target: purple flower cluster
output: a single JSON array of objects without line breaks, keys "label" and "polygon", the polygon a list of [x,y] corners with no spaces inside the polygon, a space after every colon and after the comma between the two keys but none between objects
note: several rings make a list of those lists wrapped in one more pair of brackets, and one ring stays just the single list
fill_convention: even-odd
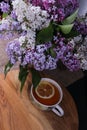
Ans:
[{"label": "purple flower cluster", "polygon": [[[57,67],[61,67],[61,63],[68,69],[71,71],[76,71],[80,69],[87,69],[87,58],[86,54],[87,50],[86,46],[87,40],[87,15],[84,16],[84,18],[78,17],[77,16],[79,4],[78,6],[78,0],[5,0],[5,2],[0,2],[0,10],[5,13],[8,14],[8,18],[6,14],[5,18],[4,19],[3,17],[0,23],[0,38],[5,38],[3,37],[11,38],[16,34],[17,38],[16,38],[9,43],[8,44],[6,49],[9,60],[5,68],[5,72],[6,74],[17,61],[19,64],[19,79],[21,82],[21,89],[22,89],[28,73],[30,69],[31,71],[36,73],[35,76],[33,72],[32,75],[32,80],[34,86],[34,84],[37,86],[33,77],[37,80],[37,84],[39,83],[40,79],[38,75],[38,80],[36,79],[37,75],[36,77],[37,72],[35,70],[39,71],[56,69]],[[80,44],[84,44],[84,45],[85,46],[81,45]]]},{"label": "purple flower cluster", "polygon": [[68,16],[72,13],[73,13],[74,10],[78,7],[78,3],[77,0],[43,0],[45,1],[41,0],[31,0],[31,3],[36,6],[39,6],[43,9],[47,11],[51,20],[58,22],[62,21],[64,18]]},{"label": "purple flower cluster", "polygon": [[28,64],[31,66],[33,66],[35,69],[40,71],[46,69],[55,69],[57,67],[56,64],[57,60],[53,58],[49,55],[45,55],[44,51],[45,51],[47,50],[46,45],[38,45],[36,48],[36,50],[30,50],[26,48],[27,49],[23,51],[21,47],[20,48],[20,44],[16,39],[14,42],[10,42],[7,47],[7,52],[9,59],[12,64],[15,64],[18,60],[22,66],[24,66]]},{"label": "purple flower cluster", "polygon": [[87,34],[87,23],[83,22],[76,21],[75,24],[75,30],[76,30],[81,34],[86,36]]},{"label": "purple flower cluster", "polygon": [[57,55],[57,59],[61,60],[64,65],[71,71],[75,71],[79,69],[80,69],[80,63],[78,59],[77,60],[77,56],[76,58],[74,54],[73,46],[71,46],[71,44],[67,41],[68,42],[66,45],[66,42],[64,38],[60,38],[56,37],[55,40],[56,45],[57,43],[55,50]]},{"label": "purple flower cluster", "polygon": [[[32,66],[37,70],[42,71],[40,70],[50,69],[48,70],[53,69],[54,69],[58,66],[57,65],[58,60],[61,60],[64,65],[71,71],[75,71],[79,69],[80,68],[80,64],[78,58],[77,60],[77,56],[76,58],[74,54],[73,48],[66,39],[59,34],[58,33],[55,37],[54,35],[53,42],[52,40],[53,43],[50,42],[49,42],[45,44],[37,45],[35,49],[31,50],[33,49],[27,49],[26,47],[25,51],[22,51],[21,46],[20,48],[20,43],[17,41],[12,42],[8,45],[7,49],[7,53],[10,60],[12,64],[14,64],[18,61],[20,61],[22,66],[24,66],[28,64],[30,64],[30,66]],[[56,53],[56,57],[52,57],[51,55],[46,53],[45,55],[45,52],[50,48],[53,46],[53,44],[54,42],[54,48],[52,49],[54,49]],[[14,23],[14,27],[16,24],[18,23]]]},{"label": "purple flower cluster", "polygon": [[6,2],[1,2],[0,4],[0,8],[2,12],[7,13],[10,11],[10,5]]},{"label": "purple flower cluster", "polygon": [[57,65],[58,60],[61,60],[64,65],[71,71],[75,71],[79,69],[80,68],[80,64],[78,58],[77,60],[77,56],[76,58],[73,51],[73,48],[70,43],[66,44],[65,43],[65,39],[60,37],[59,38],[55,36],[54,39],[54,44],[57,45],[53,47],[53,51],[54,49],[56,53],[56,56],[54,57],[51,56],[50,51],[48,54],[47,52],[51,47],[52,49],[52,45],[53,44],[49,43],[42,45],[37,45],[35,49],[28,49],[22,50],[22,49],[19,42],[17,41],[16,41],[9,43],[8,47],[7,48],[7,53],[10,60],[12,64],[15,64],[18,60],[22,66],[24,66],[28,64],[31,66],[32,66],[37,70],[41,71],[47,69],[52,70],[50,69],[54,69],[58,66]]},{"label": "purple flower cluster", "polygon": [[18,40],[15,40],[13,41],[8,44],[6,49],[7,53],[8,56],[11,63],[14,64],[18,61],[21,61],[21,57],[22,53],[21,54],[20,44]]},{"label": "purple flower cluster", "polygon": [[56,68],[56,64],[57,60],[55,57],[55,59],[48,54],[45,55],[45,51],[47,51],[47,49],[51,46],[44,44],[46,45],[39,45],[36,47],[36,51],[35,51],[33,56],[34,58],[34,68],[37,70],[41,70],[50,69],[48,70],[55,69]]},{"label": "purple flower cluster", "polygon": [[11,17],[16,20],[17,18],[17,17],[14,10],[12,11],[11,12]]},{"label": "purple flower cluster", "polygon": [[[70,44],[71,39],[73,40],[74,36],[73,38],[67,37],[63,32],[59,27],[58,24],[63,25],[63,23],[62,21],[69,16],[74,13],[78,6],[78,1],[76,0],[31,0],[27,1],[30,2],[33,6],[31,7],[35,8],[35,6],[37,6],[41,7],[36,9],[42,9],[41,11],[45,12],[49,14],[46,18],[50,21],[50,26],[44,29],[44,28],[33,33],[36,34],[36,39],[33,39],[32,41],[36,40],[34,47],[28,48],[31,47],[26,45],[30,44],[29,40],[31,40],[30,37],[28,40],[22,41],[23,39],[20,40],[21,43],[20,44],[18,40],[15,40],[9,43],[7,47],[7,52],[9,59],[12,64],[15,64],[18,60],[20,63],[20,65],[25,66],[29,64],[29,65],[34,67],[36,70],[41,71],[47,69],[52,70],[50,69],[55,69],[57,66],[58,61],[61,60],[64,65],[71,71],[75,71],[79,69],[80,69],[80,62],[76,56],[75,53],[75,48]],[[0,25],[0,32],[5,32],[5,29],[11,33],[7,33],[9,34],[7,35],[11,37],[12,33],[12,31],[19,32],[21,36],[25,35],[29,37],[30,36],[26,34],[27,31],[31,36],[33,34],[32,27],[27,27],[28,28],[28,32],[27,28],[25,33],[25,31],[21,30],[27,26],[26,25],[29,26],[27,23],[28,21],[29,23],[28,18],[26,23],[26,16],[24,20],[24,21],[19,23],[17,20],[17,17],[15,13],[15,10],[11,10],[11,15],[10,19],[8,23],[2,20],[2,25]],[[75,22],[74,29],[78,31],[82,35],[87,35],[87,21],[85,22],[82,21],[82,22],[77,19]],[[10,5],[8,3],[2,2],[0,5],[0,9],[4,12],[9,12]],[[49,32],[45,32],[47,31],[51,30],[51,36],[48,35]],[[34,26],[39,22],[39,18],[38,21],[35,21]],[[44,38],[40,39],[40,35],[42,37],[43,34]],[[22,16],[21,17],[19,13],[20,19],[25,15]],[[12,23],[9,22],[12,20]],[[45,36],[45,33],[46,33],[47,36]],[[49,42],[47,42],[48,40],[49,38]],[[70,31],[73,31],[73,27],[72,30]],[[62,26],[63,27],[67,25]],[[26,13],[26,8],[25,11]],[[49,30],[46,29],[48,28]],[[21,45],[23,44],[24,46]],[[1,38],[1,34],[0,36]]]}]

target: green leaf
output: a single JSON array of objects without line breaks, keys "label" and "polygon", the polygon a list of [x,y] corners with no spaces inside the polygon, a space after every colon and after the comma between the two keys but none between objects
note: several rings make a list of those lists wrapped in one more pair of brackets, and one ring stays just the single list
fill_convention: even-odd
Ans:
[{"label": "green leaf", "polygon": [[38,71],[32,68],[31,70],[32,74],[32,81],[34,89],[35,88],[35,86],[36,88],[39,83],[41,79],[41,77]]},{"label": "green leaf", "polygon": [[24,86],[25,82],[27,78],[27,76],[29,72],[27,66],[26,67],[20,66],[19,77],[18,77],[21,83],[20,90],[21,93],[22,91],[22,90]]},{"label": "green leaf", "polygon": [[62,33],[66,34],[70,33],[70,32],[72,29],[74,24],[70,24],[66,25],[58,25],[60,29],[62,32]]},{"label": "green leaf", "polygon": [[73,23],[77,16],[78,12],[79,9],[78,8],[75,12],[68,17],[62,21],[62,24],[65,25]]},{"label": "green leaf", "polygon": [[24,86],[28,73],[26,73],[22,78],[21,83],[20,91],[21,93]]},{"label": "green leaf", "polygon": [[55,58],[56,56],[56,52],[52,49],[54,48],[50,48],[50,52],[51,56]]},{"label": "green leaf", "polygon": [[9,60],[8,62],[5,66],[4,73],[6,78],[7,73],[9,72],[13,65]]},{"label": "green leaf", "polygon": [[2,18],[5,18],[9,15],[7,13],[3,13]]},{"label": "green leaf", "polygon": [[68,34],[64,34],[64,37],[68,38],[72,38],[78,36],[80,33],[75,30],[72,29],[70,33]]},{"label": "green leaf", "polygon": [[37,43],[42,43],[51,41],[53,37],[53,27],[51,23],[48,27],[43,29],[39,32],[38,32],[37,37],[36,41],[37,39]]}]

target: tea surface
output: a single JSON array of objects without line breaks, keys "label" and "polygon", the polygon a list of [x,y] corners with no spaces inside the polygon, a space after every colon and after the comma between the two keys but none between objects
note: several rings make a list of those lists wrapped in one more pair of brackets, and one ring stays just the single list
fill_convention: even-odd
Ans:
[{"label": "tea surface", "polygon": [[[56,104],[59,101],[60,98],[60,94],[58,88],[51,83],[48,83],[46,84],[46,82],[44,83],[44,82],[41,82],[40,87],[42,84],[43,90],[44,90],[44,88],[50,88],[52,86],[53,87],[53,90],[54,91],[52,96],[50,96],[50,98],[47,97],[47,98],[45,97],[46,98],[37,95],[36,91],[35,91],[35,89],[33,89],[33,94],[37,101],[39,101],[41,103],[45,105],[49,105],[50,106],[50,105],[53,105]],[[49,89],[45,89],[46,91],[48,91],[48,92],[45,92],[46,93],[49,94],[49,92],[51,92],[51,91],[49,91]],[[46,86],[47,85],[47,86]],[[44,91],[43,91],[44,92]],[[43,94],[43,93],[42,94]]]}]

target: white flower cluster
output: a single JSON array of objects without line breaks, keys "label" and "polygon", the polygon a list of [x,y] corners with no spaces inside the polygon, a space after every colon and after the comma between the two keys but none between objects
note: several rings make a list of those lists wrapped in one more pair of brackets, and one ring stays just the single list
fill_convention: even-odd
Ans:
[{"label": "white flower cluster", "polygon": [[79,60],[80,58],[80,65],[83,70],[87,70],[87,35],[84,40],[85,41],[83,41],[81,46],[77,48],[77,56]]},{"label": "white flower cluster", "polygon": [[36,35],[35,37],[35,32],[31,30],[28,30],[26,35],[24,36],[20,36],[19,39],[20,45],[23,50],[25,50],[25,48],[30,48],[34,49],[35,45],[35,39]]},{"label": "white flower cluster", "polygon": [[10,16],[8,17],[6,18],[8,19],[4,19],[4,17],[0,22],[0,31],[2,30],[6,31],[5,30],[7,31],[8,29],[8,31],[12,29],[10,27],[12,23],[12,20]]},{"label": "white flower cluster", "polygon": [[13,8],[17,16],[17,18],[19,22],[23,22],[24,20],[25,14],[27,10],[27,4],[22,0],[16,0],[12,1]]},{"label": "white flower cluster", "polygon": [[[18,25],[18,22],[14,21],[11,16],[7,16],[7,17],[2,19],[0,22],[0,38],[5,40],[9,40],[14,39],[12,38],[18,35],[19,28],[21,31],[21,27],[18,26],[17,25]],[[15,27],[17,26],[17,28]]]},{"label": "white flower cluster", "polygon": [[[30,45],[30,47],[34,47],[35,43],[36,35],[36,30],[41,30],[43,28],[47,27],[49,25],[50,21],[48,18],[48,14],[47,11],[43,10],[38,6],[36,7],[37,6],[33,6],[30,4],[25,3],[23,0],[16,0],[12,2],[13,8],[17,16],[17,20],[21,23],[22,30],[25,30],[27,33],[25,37],[26,37],[25,39],[27,39],[28,48]],[[20,42],[21,40],[23,38],[20,38]],[[22,45],[23,47],[23,43],[22,41]],[[24,36],[22,37],[24,38]]]},{"label": "white flower cluster", "polygon": [[13,8],[14,9],[17,16],[18,21],[22,23],[22,29],[26,30],[31,29],[35,31],[36,29],[39,30],[43,28],[48,26],[50,21],[49,19],[48,21],[48,15],[47,11],[43,10],[38,6],[36,7],[37,6],[32,6],[30,3],[29,5],[27,4],[22,0],[16,0],[12,2]]}]

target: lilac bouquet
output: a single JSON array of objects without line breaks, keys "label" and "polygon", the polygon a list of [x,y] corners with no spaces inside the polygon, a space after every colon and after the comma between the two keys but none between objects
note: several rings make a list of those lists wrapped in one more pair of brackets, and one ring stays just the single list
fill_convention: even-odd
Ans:
[{"label": "lilac bouquet", "polygon": [[3,0],[5,1],[0,3],[0,9],[2,10],[3,14],[3,18],[0,22],[0,38],[9,38],[13,37],[16,33],[18,37],[13,40],[9,42],[6,49],[9,60],[6,66],[5,67],[5,76],[9,70],[18,62],[19,64],[19,77],[18,77],[21,82],[21,90],[22,90],[28,74],[31,70],[32,76],[32,81],[35,88],[39,82],[41,78],[38,72],[39,71],[47,70],[51,70],[56,68],[58,67],[58,63],[61,61],[63,65],[71,71],[77,71],[80,69],[87,70],[87,13],[83,16],[79,16],[78,13],[79,8],[79,4],[77,0],[23,0],[9,0],[7,1]]}]

